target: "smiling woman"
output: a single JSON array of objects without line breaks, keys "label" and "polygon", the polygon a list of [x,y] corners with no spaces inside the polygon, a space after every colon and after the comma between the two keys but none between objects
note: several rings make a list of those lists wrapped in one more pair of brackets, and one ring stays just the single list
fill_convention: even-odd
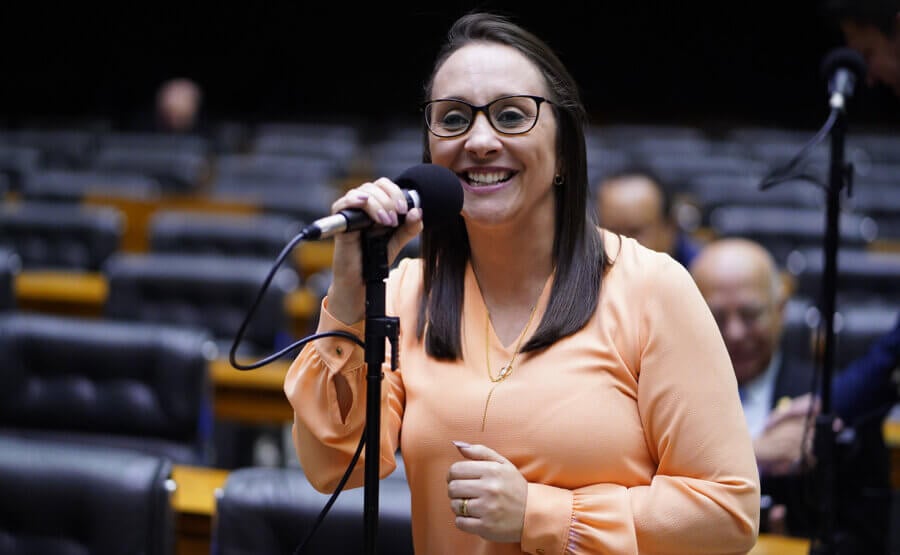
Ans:
[{"label": "smiling woman", "polygon": [[[401,189],[387,177],[357,185],[334,203],[332,210],[359,209],[386,226],[396,226],[388,248],[391,256],[421,231],[421,259],[403,259],[387,279],[387,312],[402,321],[396,373],[385,360],[380,453],[381,477],[393,472],[401,451],[411,492],[413,537],[416,553],[468,553],[480,555],[523,553],[735,553],[748,551],[756,539],[760,501],[757,471],[731,365],[716,324],[687,271],[672,259],[598,227],[588,197],[585,113],[573,78],[546,43],[505,17],[473,12],[454,22],[425,87],[425,160],[453,170],[463,191],[462,214],[441,226],[423,229],[421,209],[408,210]],[[285,391],[295,412],[293,438],[306,477],[320,491],[334,491],[355,451],[366,422],[364,351],[349,339],[330,337],[304,347],[285,377]],[[361,337],[366,315],[358,233],[335,236],[332,283],[320,310],[319,331],[342,331]],[[348,487],[362,486],[362,472],[351,474]]]}]

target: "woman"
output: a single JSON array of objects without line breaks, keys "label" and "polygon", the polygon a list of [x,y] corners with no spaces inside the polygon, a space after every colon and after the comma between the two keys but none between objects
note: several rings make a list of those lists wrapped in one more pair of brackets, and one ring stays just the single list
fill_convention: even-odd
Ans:
[{"label": "woman", "polygon": [[[403,259],[388,280],[387,311],[401,320],[398,371],[384,373],[381,454],[383,476],[394,470],[396,449],[401,449],[411,490],[414,550],[422,554],[589,553],[743,553],[754,544],[758,521],[760,485],[729,359],[716,325],[688,273],[670,258],[598,228],[589,209],[583,124],[585,119],[575,83],[554,54],[537,38],[502,17],[471,13],[454,24],[426,88],[426,160],[456,172],[465,195],[458,223],[422,233],[422,260]],[[285,391],[295,410],[294,441],[303,469],[318,490],[333,490],[351,458],[365,423],[365,367],[362,350],[346,339],[327,338],[304,347],[286,376]],[[320,330],[347,330],[361,336],[365,311],[358,236],[346,233],[335,238],[334,279],[321,309]],[[406,212],[401,190],[385,177],[353,189],[333,204],[332,209],[360,208],[385,225],[397,225],[397,216]],[[411,209],[391,241],[393,255],[421,229],[421,210]],[[359,463],[349,485],[361,486],[364,465]]]}]

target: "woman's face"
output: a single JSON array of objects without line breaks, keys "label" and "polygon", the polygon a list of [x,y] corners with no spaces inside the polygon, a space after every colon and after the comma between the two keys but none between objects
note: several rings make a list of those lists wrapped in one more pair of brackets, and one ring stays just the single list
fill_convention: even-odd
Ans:
[{"label": "woman's face", "polygon": [[[476,112],[471,126],[468,131],[456,137],[442,138],[429,133],[429,143],[433,162],[451,169],[459,176],[464,192],[463,216],[468,226],[486,227],[552,224],[554,213],[553,179],[557,172],[556,135],[557,124],[552,106],[542,102],[535,126],[524,134],[510,135],[499,132],[490,123],[484,112]],[[479,106],[509,95],[533,95],[547,98],[548,93],[544,78],[533,64],[513,47],[483,42],[466,45],[452,54],[439,69],[433,81],[432,99],[451,98]]]}]

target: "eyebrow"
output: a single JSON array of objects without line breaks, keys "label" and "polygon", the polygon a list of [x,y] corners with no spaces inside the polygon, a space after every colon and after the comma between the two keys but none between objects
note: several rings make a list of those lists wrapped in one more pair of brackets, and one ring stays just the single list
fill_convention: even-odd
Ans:
[{"label": "eyebrow", "polygon": [[[487,104],[501,98],[515,96],[536,96],[545,97],[546,95],[542,94],[523,92],[511,92],[509,93],[505,93],[494,96],[489,100],[482,104]],[[449,100],[458,101],[475,105],[479,105],[474,101],[464,96],[453,95],[447,96],[437,97],[431,100]]]}]

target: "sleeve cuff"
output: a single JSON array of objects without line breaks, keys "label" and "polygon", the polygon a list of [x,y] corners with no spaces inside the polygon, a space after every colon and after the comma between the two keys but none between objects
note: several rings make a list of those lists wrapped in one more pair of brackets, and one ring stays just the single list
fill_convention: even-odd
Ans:
[{"label": "sleeve cuff", "polygon": [[[354,342],[346,338],[330,336],[314,340],[314,346],[323,362],[333,371],[337,371],[343,368],[358,368],[364,364],[364,353],[362,348]],[[327,296],[322,302],[317,333],[328,331],[344,331],[361,338],[364,334],[364,320],[350,325],[343,323],[328,312],[327,307]]]},{"label": "sleeve cuff", "polygon": [[521,545],[523,551],[530,554],[541,555],[558,555],[564,553],[568,542],[569,530],[571,526],[574,500],[574,495],[572,491],[536,483],[529,483]]}]

